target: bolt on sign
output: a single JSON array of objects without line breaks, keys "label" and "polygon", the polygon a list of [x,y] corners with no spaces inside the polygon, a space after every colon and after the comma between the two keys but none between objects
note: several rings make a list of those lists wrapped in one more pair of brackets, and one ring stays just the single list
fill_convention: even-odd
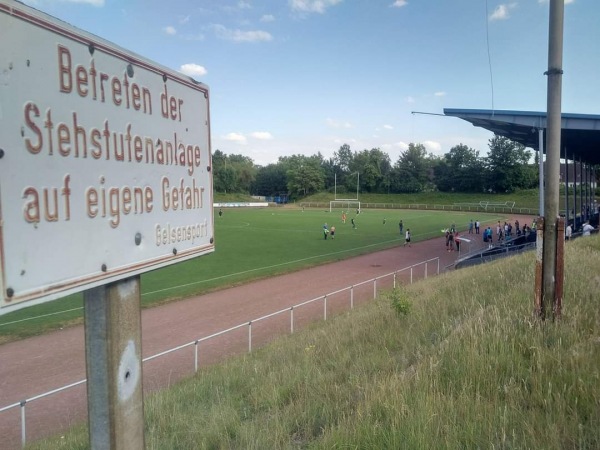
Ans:
[{"label": "bolt on sign", "polygon": [[9,0],[0,0],[0,176],[0,314],[159,268],[214,251],[214,235],[208,87],[180,73],[168,69],[20,3]]}]

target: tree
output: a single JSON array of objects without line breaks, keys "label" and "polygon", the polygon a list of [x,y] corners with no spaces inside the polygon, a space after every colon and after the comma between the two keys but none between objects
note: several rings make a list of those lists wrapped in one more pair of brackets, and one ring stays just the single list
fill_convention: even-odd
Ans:
[{"label": "tree", "polygon": [[334,164],[339,167],[343,174],[348,174],[351,170],[350,168],[352,164],[354,157],[353,153],[348,144],[345,144],[340,147],[338,151],[334,152]]},{"label": "tree", "polygon": [[321,166],[322,157],[316,155],[309,157],[302,155],[292,155],[291,157],[279,157],[279,163],[286,167],[287,182],[288,190],[292,196],[305,196],[322,190],[324,186],[324,177],[323,170]]},{"label": "tree", "polygon": [[[354,155],[350,168],[352,174],[356,173],[360,173],[360,190],[367,192],[387,192],[388,186],[386,183],[386,178],[391,171],[391,163],[388,155],[377,148],[369,150],[365,150]],[[355,185],[355,181],[353,175],[346,178],[346,187],[350,190],[351,186]]]},{"label": "tree", "polygon": [[212,156],[213,185],[213,189],[218,192],[242,192],[249,193],[253,181],[256,173],[256,168],[252,159],[242,155],[227,155],[217,149]]},{"label": "tree", "polygon": [[480,192],[483,188],[483,161],[479,156],[479,152],[463,144],[460,144],[450,149],[436,165],[434,169],[436,184],[439,190],[444,191],[471,192]]},{"label": "tree", "polygon": [[427,153],[424,145],[418,144],[410,143],[408,149],[401,153],[394,167],[391,183],[393,192],[401,192],[408,193],[421,192],[425,187],[429,179],[429,169],[431,165],[427,158]]},{"label": "tree", "polygon": [[255,195],[268,196],[275,196],[284,193],[288,193],[286,168],[279,164],[270,164],[266,166],[258,168],[255,179],[252,185],[252,191]]},{"label": "tree", "polygon": [[488,156],[485,160],[485,164],[487,171],[486,175],[488,188],[495,192],[512,192],[517,189],[524,188],[530,188],[535,186],[535,174],[533,166],[529,164],[531,153],[521,144],[515,142],[503,136],[495,135],[489,142],[489,146],[490,150]]}]

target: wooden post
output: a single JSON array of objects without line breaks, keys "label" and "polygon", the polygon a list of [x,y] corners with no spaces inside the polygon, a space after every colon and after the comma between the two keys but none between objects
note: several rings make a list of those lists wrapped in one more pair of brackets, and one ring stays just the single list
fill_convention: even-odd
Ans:
[{"label": "wooden post", "polygon": [[542,278],[543,245],[544,239],[544,218],[540,216],[537,220],[536,231],[536,251],[535,274],[535,283],[534,306],[534,314],[544,320],[545,318],[544,312],[542,306],[543,291]]},{"label": "wooden post", "polygon": [[144,450],[144,434],[142,372],[140,278],[136,276],[94,288],[84,292],[84,306],[89,435],[91,450]]},{"label": "wooden post", "polygon": [[553,307],[553,319],[558,319],[561,317],[564,277],[564,259],[565,237],[565,218],[561,217],[558,219],[557,230],[557,243],[556,268],[555,283],[556,281],[555,297]]}]

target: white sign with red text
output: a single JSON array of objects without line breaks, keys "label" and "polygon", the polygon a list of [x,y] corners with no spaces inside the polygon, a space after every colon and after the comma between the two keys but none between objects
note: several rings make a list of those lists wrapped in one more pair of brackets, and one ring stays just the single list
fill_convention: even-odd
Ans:
[{"label": "white sign with red text", "polygon": [[168,265],[213,251],[214,245],[208,87],[181,74],[156,64],[17,2],[0,0],[0,180],[0,314]]}]

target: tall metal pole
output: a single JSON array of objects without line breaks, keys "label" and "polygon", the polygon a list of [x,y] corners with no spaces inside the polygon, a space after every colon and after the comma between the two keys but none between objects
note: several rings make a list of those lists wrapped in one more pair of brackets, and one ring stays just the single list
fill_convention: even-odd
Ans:
[{"label": "tall metal pole", "polygon": [[569,223],[569,216],[570,218],[569,209],[569,169],[567,149],[565,149],[565,211],[566,225],[570,224]]},{"label": "tall metal pole", "polygon": [[553,311],[553,306],[556,301],[556,292],[555,279],[557,263],[557,228],[559,197],[560,156],[561,134],[561,108],[562,74],[564,0],[550,0],[550,11],[548,64],[547,109],[547,158],[544,211],[545,215],[544,228],[543,269],[543,292],[541,317],[545,318],[548,312]]},{"label": "tall metal pole", "polygon": [[545,200],[544,183],[544,129],[540,127],[538,130],[538,137],[539,159],[539,212],[538,216],[544,216],[544,204]]}]

